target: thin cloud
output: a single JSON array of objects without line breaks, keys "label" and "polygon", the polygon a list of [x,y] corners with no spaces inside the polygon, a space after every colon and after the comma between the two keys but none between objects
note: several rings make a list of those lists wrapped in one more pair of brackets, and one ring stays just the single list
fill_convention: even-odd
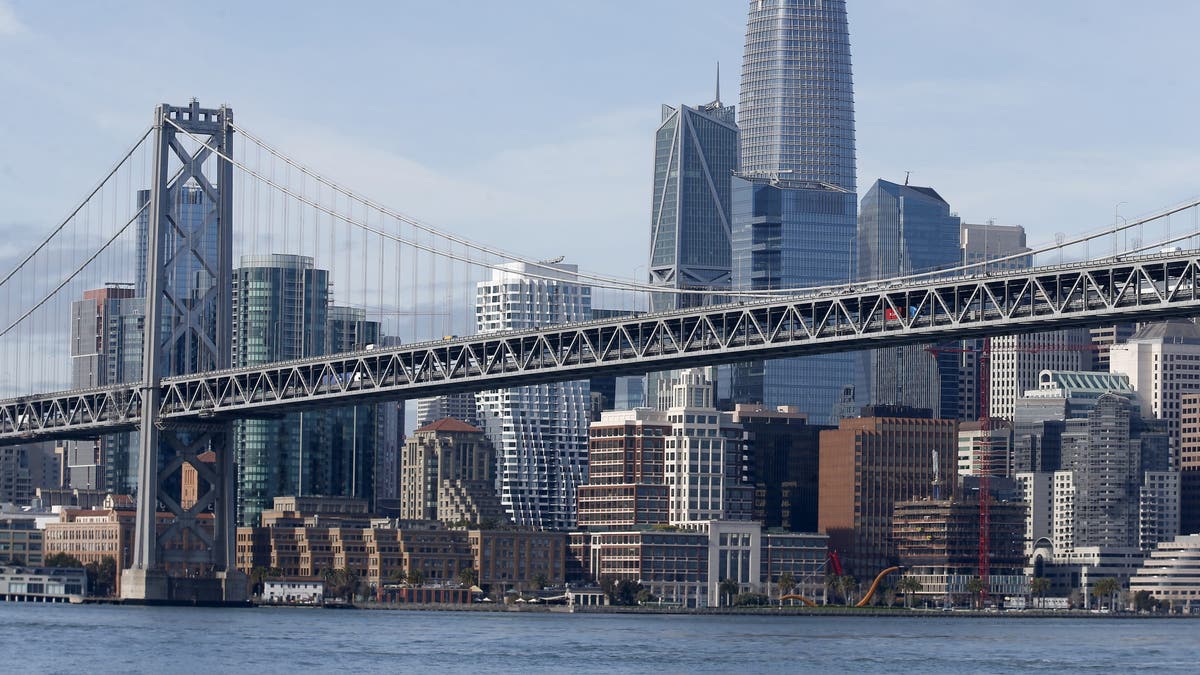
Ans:
[{"label": "thin cloud", "polygon": [[16,36],[28,32],[28,28],[19,19],[5,0],[0,0],[0,37]]}]

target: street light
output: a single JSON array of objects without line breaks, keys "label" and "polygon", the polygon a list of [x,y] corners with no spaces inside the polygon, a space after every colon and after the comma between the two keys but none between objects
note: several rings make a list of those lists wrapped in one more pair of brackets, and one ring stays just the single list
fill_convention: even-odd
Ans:
[{"label": "street light", "polygon": [[[1127,220],[1119,214],[1119,209],[1121,205],[1129,203],[1125,201],[1121,201],[1114,205],[1114,244],[1113,253],[1114,259],[1117,255],[1118,241],[1118,231],[1115,229],[1117,225],[1117,220],[1120,219],[1127,227]],[[1126,245],[1127,243],[1127,233],[1126,235]]]}]

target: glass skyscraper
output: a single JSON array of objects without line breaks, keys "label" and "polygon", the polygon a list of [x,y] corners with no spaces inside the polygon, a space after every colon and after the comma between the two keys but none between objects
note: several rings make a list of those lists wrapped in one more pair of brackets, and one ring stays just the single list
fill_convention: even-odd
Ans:
[{"label": "glass skyscraper", "polygon": [[[329,295],[328,271],[314,268],[312,257],[275,254],[264,256],[243,256],[240,267],[233,271],[233,366],[243,367],[322,354],[326,348]],[[282,420],[256,419],[241,420],[234,424],[234,443],[238,473],[237,505],[239,526],[257,526],[260,512],[271,504],[274,497],[284,495],[331,494],[326,478],[331,469],[327,451],[329,444],[323,433],[322,412],[288,414]]]},{"label": "glass skyscraper", "polygon": [[[731,288],[731,175],[737,166],[738,138],[734,107],[721,105],[719,87],[714,102],[698,106],[662,106],[662,121],[656,132],[652,197],[649,278],[652,285],[673,288],[725,290]],[[712,303],[713,295],[657,293],[651,296],[651,311],[662,311]],[[648,392],[657,392],[660,380],[672,381],[678,373],[650,373],[646,379]]]},{"label": "glass skyscraper", "polygon": [[[741,84],[739,171],[732,181],[732,277],[734,289],[768,290],[848,283],[856,277],[855,242],[857,210],[852,76],[845,0],[750,0]],[[844,385],[861,386],[853,353],[746,363],[733,367],[732,395],[735,401],[798,406],[817,424],[831,421]]]},{"label": "glass skyscraper", "polygon": [[[958,266],[960,259],[959,236],[961,221],[950,213],[950,205],[932,188],[912,186],[877,180],[862,199],[858,223],[858,268],[861,279],[880,279]],[[926,351],[927,345],[910,345],[861,352],[869,392],[860,392],[860,400],[868,400],[873,404],[905,405],[932,410],[936,417],[956,418],[958,413],[958,343],[950,343],[946,352]]]}]

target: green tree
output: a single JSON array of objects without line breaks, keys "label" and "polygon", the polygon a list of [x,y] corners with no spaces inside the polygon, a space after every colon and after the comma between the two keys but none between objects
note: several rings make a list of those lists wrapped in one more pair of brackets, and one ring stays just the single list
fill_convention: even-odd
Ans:
[{"label": "green tree", "polygon": [[43,565],[46,567],[57,568],[85,568],[84,564],[77,558],[66,553],[58,553],[45,557]]},{"label": "green tree", "polygon": [[741,607],[744,606],[762,606],[770,604],[770,600],[767,595],[760,593],[739,593],[734,597],[732,605]]},{"label": "green tree", "polygon": [[424,581],[424,573],[418,568],[409,569],[407,576],[407,583],[414,586],[421,585]]},{"label": "green tree", "polygon": [[1143,590],[1139,590],[1133,596],[1133,601],[1134,609],[1139,612],[1149,612],[1155,609],[1156,601],[1151,595],[1149,591]]},{"label": "green tree", "polygon": [[1109,610],[1116,611],[1116,605],[1115,596],[1120,590],[1120,583],[1114,578],[1106,577],[1097,580],[1093,586],[1092,593],[1097,599],[1099,607],[1103,599],[1107,599]]},{"label": "green tree", "polygon": [[972,599],[972,605],[977,609],[982,608],[982,601],[984,589],[984,583],[980,577],[974,577],[967,581],[966,587],[968,592]]},{"label": "green tree", "polygon": [[115,559],[107,555],[98,562],[93,562],[83,565],[88,574],[89,595],[100,597],[110,597],[115,593],[117,572]]},{"label": "green tree", "polygon": [[390,583],[399,584],[407,582],[407,573],[403,565],[396,565],[391,571],[388,576],[388,580]]},{"label": "green tree", "polygon": [[324,570],[321,575],[325,582],[327,594],[332,597],[352,602],[355,592],[359,589],[359,575],[353,569],[339,568]]},{"label": "green tree", "polygon": [[653,595],[649,589],[642,587],[637,593],[635,598],[637,605],[642,605],[655,602],[658,599]]},{"label": "green tree", "polygon": [[853,597],[859,586],[858,580],[850,574],[835,576],[835,587],[842,600],[842,604],[847,605],[853,604]]},{"label": "green tree", "polygon": [[911,576],[903,576],[898,583],[898,589],[904,594],[905,600],[905,607],[912,608],[912,595],[922,590],[923,586],[919,580]]},{"label": "green tree", "polygon": [[797,583],[793,575],[789,572],[784,571],[778,578],[776,584],[780,598],[783,596],[791,594],[797,589]]},{"label": "green tree", "polygon": [[535,590],[542,590],[550,583],[545,573],[540,573],[535,574],[532,580],[532,585]]},{"label": "green tree", "polygon": [[730,578],[724,578],[719,583],[719,596],[724,599],[724,606],[732,605],[733,600],[740,590],[740,586],[738,582]]},{"label": "green tree", "polygon": [[1045,593],[1049,590],[1051,583],[1049,579],[1045,577],[1036,577],[1030,580],[1030,590],[1032,594],[1040,600],[1039,607],[1044,607],[1044,601]]},{"label": "green tree", "polygon": [[472,567],[467,567],[459,571],[459,580],[462,585],[467,587],[476,586],[478,583],[478,572]]}]

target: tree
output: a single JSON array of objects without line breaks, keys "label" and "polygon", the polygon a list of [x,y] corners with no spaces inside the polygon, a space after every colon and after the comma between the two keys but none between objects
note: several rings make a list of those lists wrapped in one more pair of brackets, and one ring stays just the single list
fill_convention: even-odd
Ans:
[{"label": "tree", "polygon": [[911,608],[912,604],[911,602],[912,594],[919,592],[924,588],[921,582],[914,577],[910,576],[903,576],[898,584],[899,590],[905,594],[905,607]]},{"label": "tree", "polygon": [[834,585],[842,600],[842,604],[847,605],[852,604],[853,595],[860,585],[857,579],[851,575],[835,575],[834,580]]},{"label": "tree", "polygon": [[740,590],[740,584],[736,581],[730,578],[724,578],[719,583],[719,596],[724,599],[726,606],[732,605],[734,598]]},{"label": "tree", "polygon": [[321,575],[325,582],[328,595],[332,597],[352,601],[354,593],[358,590],[359,582],[359,575],[354,570],[345,568],[325,569]]},{"label": "tree", "polygon": [[1045,577],[1036,577],[1030,580],[1030,590],[1040,601],[1039,606],[1045,608],[1044,598],[1046,591],[1050,589],[1051,583],[1049,579]]},{"label": "tree", "polygon": [[797,582],[791,573],[784,571],[778,578],[776,584],[780,598],[783,596],[791,594],[797,589]]},{"label": "tree", "polygon": [[1107,598],[1109,609],[1114,611],[1116,610],[1115,595],[1120,589],[1120,585],[1115,578],[1106,577],[1097,580],[1093,586],[1092,593],[1097,599],[1098,606],[1100,606],[1103,599]]},{"label": "tree", "polygon": [[540,573],[535,574],[532,580],[532,584],[535,590],[542,590],[550,583],[545,573]]},{"label": "tree", "polygon": [[746,606],[764,606],[769,604],[770,600],[768,596],[763,593],[739,593],[735,596],[732,604],[739,607]]},{"label": "tree", "polygon": [[424,582],[424,573],[418,568],[414,567],[408,571],[406,579],[410,585],[417,586]]},{"label": "tree", "polygon": [[46,567],[57,568],[85,568],[84,564],[77,558],[66,553],[58,553],[45,557],[43,565]]},{"label": "tree", "polygon": [[463,568],[459,573],[459,580],[462,585],[467,587],[476,586],[478,583],[478,572],[472,567]]},{"label": "tree", "polygon": [[116,586],[116,560],[110,556],[106,556],[98,562],[91,562],[84,566],[88,576],[89,595],[101,597],[110,597],[114,594]]},{"label": "tree", "polygon": [[984,583],[980,577],[973,577],[967,582],[966,587],[968,592],[972,598],[972,603],[977,609],[982,607],[982,599],[984,588]]},{"label": "tree", "polygon": [[1133,594],[1133,605],[1135,610],[1139,612],[1148,612],[1155,609],[1155,600],[1151,595],[1149,591],[1141,590]]}]

